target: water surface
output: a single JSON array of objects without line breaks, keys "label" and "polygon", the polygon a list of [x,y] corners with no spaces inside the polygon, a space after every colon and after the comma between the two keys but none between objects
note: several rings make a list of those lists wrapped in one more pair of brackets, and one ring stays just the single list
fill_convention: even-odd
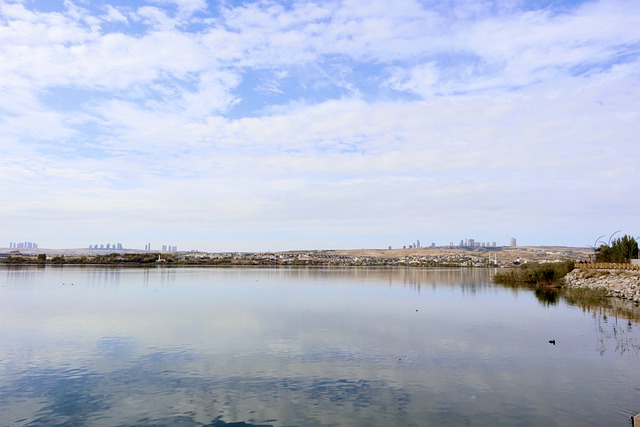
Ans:
[{"label": "water surface", "polygon": [[228,426],[464,426],[629,426],[629,417],[640,411],[640,335],[637,321],[615,316],[603,309],[583,309],[559,300],[552,304],[529,290],[516,290],[492,285],[490,269],[374,269],[118,268],[65,266],[61,267],[0,267],[0,425],[17,426]]}]

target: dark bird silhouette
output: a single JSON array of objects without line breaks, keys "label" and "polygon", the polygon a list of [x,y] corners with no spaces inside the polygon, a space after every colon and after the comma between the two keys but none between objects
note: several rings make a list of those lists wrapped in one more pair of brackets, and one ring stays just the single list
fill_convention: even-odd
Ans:
[{"label": "dark bird silhouette", "polygon": [[549,340],[549,343],[555,345],[556,345],[556,342],[554,338],[553,340]]}]

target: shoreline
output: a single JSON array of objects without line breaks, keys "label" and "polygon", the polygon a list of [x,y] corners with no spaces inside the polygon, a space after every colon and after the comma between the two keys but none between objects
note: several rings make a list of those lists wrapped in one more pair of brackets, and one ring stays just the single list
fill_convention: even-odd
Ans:
[{"label": "shoreline", "polygon": [[564,286],[569,289],[580,289],[605,290],[607,297],[613,297],[631,301],[637,304],[640,303],[640,272],[615,269],[605,269],[601,270],[576,268],[565,276],[564,281]]},{"label": "shoreline", "polygon": [[437,247],[398,249],[307,250],[271,252],[173,252],[124,250],[120,251],[77,249],[39,249],[20,252],[0,249],[0,263],[9,264],[110,264],[115,265],[132,264],[149,265],[157,263],[188,265],[275,265],[360,266],[460,267],[509,267],[526,263],[548,263],[569,260],[580,262],[588,260],[592,252],[589,248],[538,246],[521,247]]}]

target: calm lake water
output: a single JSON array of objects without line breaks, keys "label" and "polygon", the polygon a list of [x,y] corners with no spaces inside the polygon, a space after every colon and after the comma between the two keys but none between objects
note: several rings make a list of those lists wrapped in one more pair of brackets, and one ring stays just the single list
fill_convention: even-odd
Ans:
[{"label": "calm lake water", "polygon": [[491,284],[491,270],[347,269],[96,268],[97,267],[0,267],[0,426],[515,426],[631,426],[630,417],[640,411],[640,327],[636,308],[626,307],[630,316],[622,317],[605,308],[579,308],[560,299],[551,303],[529,289],[514,290]]}]

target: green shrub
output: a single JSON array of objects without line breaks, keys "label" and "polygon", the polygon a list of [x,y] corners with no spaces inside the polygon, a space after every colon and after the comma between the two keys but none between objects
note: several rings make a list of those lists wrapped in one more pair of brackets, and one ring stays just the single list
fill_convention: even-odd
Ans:
[{"label": "green shrub", "polygon": [[573,270],[575,266],[573,261],[564,261],[566,262],[538,264],[524,264],[516,268],[511,269],[507,271],[497,273],[493,279],[495,283],[500,283],[504,284],[513,283],[519,283],[535,285],[542,284],[548,285],[559,282],[566,274]]}]

